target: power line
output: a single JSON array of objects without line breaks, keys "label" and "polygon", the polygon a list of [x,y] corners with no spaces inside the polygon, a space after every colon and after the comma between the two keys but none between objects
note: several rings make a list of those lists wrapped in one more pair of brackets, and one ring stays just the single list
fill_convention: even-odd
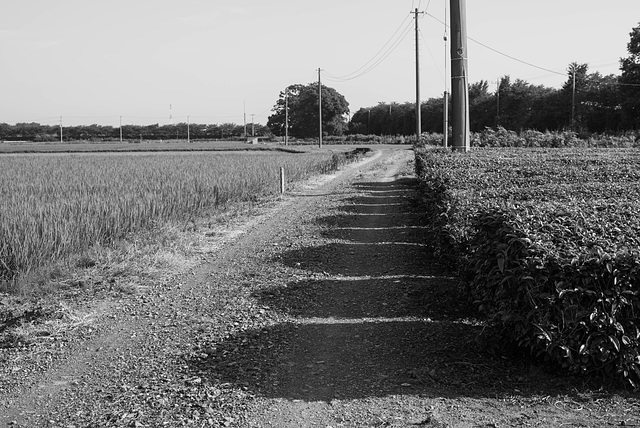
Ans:
[{"label": "power line", "polygon": [[622,86],[639,87],[640,87],[640,83],[626,83],[616,82],[612,82],[613,85]]},{"label": "power line", "polygon": [[431,2],[431,0],[428,1],[430,2],[428,2],[426,7],[424,11],[424,13],[427,13]]},{"label": "power line", "polygon": [[567,74],[563,73],[557,71],[545,68],[517,58],[493,48],[468,36],[468,39],[494,52],[520,63],[551,73],[564,76]]},{"label": "power line", "polygon": [[[553,74],[565,76],[567,73],[563,73],[543,67],[534,64],[520,59],[513,56],[500,51],[485,44],[469,36],[467,36],[468,39],[498,54],[506,57],[517,62],[527,65],[531,67],[539,69]],[[425,13],[429,16],[438,22],[444,25],[448,28],[447,24],[435,16],[429,13]]]},{"label": "power line", "polygon": [[66,115],[65,118],[72,118],[77,119],[82,118],[80,119],[93,118],[102,118],[100,119],[107,118],[117,118],[118,116],[109,115],[89,116],[83,116],[85,115],[79,116],[74,116]]},{"label": "power line", "polygon": [[409,15],[407,15],[392,35],[382,47],[365,63],[361,67],[350,73],[340,76],[334,76],[328,73],[324,73],[328,80],[339,82],[343,82],[355,79],[368,73],[374,69],[384,61],[397,47],[406,37],[409,33],[412,27],[410,21],[408,24],[407,22]]},{"label": "power line", "polygon": [[332,76],[331,74],[324,72],[325,76],[330,80],[336,82],[344,82],[358,78],[363,76],[374,70],[376,68],[389,57],[411,32],[412,26],[408,23],[399,39],[397,39],[387,52],[374,63],[369,66],[369,67],[358,74],[348,77]]},{"label": "power line", "polygon": [[[406,35],[411,27],[409,24],[405,25],[409,16],[407,15],[403,21],[386,43],[365,63],[358,69],[352,72],[342,76],[333,76],[327,73],[325,73],[328,77],[335,80],[344,81],[350,80],[359,77],[364,74],[365,74],[374,68],[387,57],[389,53],[393,51],[397,47],[398,41],[404,39]],[[405,24],[400,36],[393,43],[383,55],[381,58],[377,58],[389,44],[403,27]],[[374,62],[371,66],[368,65]]]},{"label": "power line", "polygon": [[273,108],[271,107],[270,107],[266,109],[260,113],[255,115],[257,117],[262,117]]},{"label": "power line", "polygon": [[440,68],[428,44],[424,35],[420,29],[420,34],[423,40],[424,44],[428,51],[435,67],[443,82],[444,83],[446,84],[446,80],[442,73]]}]

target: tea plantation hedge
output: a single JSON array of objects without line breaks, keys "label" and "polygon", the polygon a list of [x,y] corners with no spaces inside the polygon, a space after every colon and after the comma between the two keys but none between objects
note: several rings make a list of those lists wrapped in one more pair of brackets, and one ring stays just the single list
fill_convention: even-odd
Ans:
[{"label": "tea plantation hedge", "polygon": [[437,149],[416,149],[416,171],[421,181],[423,199],[430,222],[433,250],[457,269],[465,279],[467,293],[502,338],[518,345],[535,356],[573,373],[586,374],[594,372],[621,379],[636,389],[640,387],[640,207],[640,152],[633,149],[539,149],[512,148],[508,149],[480,149],[464,154]]}]

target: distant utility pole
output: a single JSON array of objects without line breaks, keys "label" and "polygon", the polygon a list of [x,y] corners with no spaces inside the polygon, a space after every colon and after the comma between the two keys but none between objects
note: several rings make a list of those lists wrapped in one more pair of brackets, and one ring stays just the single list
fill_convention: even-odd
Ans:
[{"label": "distant utility pole", "polygon": [[190,143],[190,118],[191,117],[187,116],[187,143]]},{"label": "distant utility pole", "polygon": [[497,102],[496,106],[497,120],[497,125],[499,125],[500,113],[500,88],[501,80],[499,77],[496,82],[497,86],[496,93]]},{"label": "distant utility pole", "polygon": [[322,139],[323,135],[322,128],[322,95],[321,74],[321,68],[318,68],[318,93],[319,99],[318,97],[319,109],[319,148],[322,148]]},{"label": "distant utility pole", "polygon": [[420,141],[421,131],[421,112],[420,81],[419,51],[419,33],[418,16],[423,12],[419,12],[417,7],[414,12],[415,16],[415,46],[416,68],[416,135],[417,141]]},{"label": "distant utility pole", "polygon": [[284,141],[285,145],[288,145],[288,135],[289,121],[289,117],[288,112],[289,114],[288,107],[288,88],[286,88],[285,91],[285,139]]},{"label": "distant utility pole", "polygon": [[254,120],[254,116],[255,116],[252,112],[251,117],[251,127],[252,137],[256,136],[255,135],[255,129],[254,124],[255,124]]},{"label": "distant utility pole", "polygon": [[575,131],[575,106],[576,84],[576,66],[572,66],[572,96],[571,117],[571,131]]},{"label": "distant utility pole", "polygon": [[500,90],[501,78],[496,78],[498,79],[494,82],[491,83],[496,83],[496,126],[498,126],[500,121]]},{"label": "distant utility pole", "polygon": [[122,116],[120,116],[120,141],[122,144],[123,140],[122,123]]},{"label": "distant utility pole", "polygon": [[451,47],[451,59],[452,109],[452,145],[454,150],[466,152],[470,150],[469,121],[469,103],[468,80],[466,14],[466,0],[450,0],[450,6],[451,36],[452,40]]},{"label": "distant utility pole", "polygon": [[62,144],[63,140],[63,131],[62,116],[60,116],[60,125],[59,123],[60,131],[60,141]]},{"label": "distant utility pole", "polygon": [[247,131],[246,112],[246,101],[243,101],[243,113],[244,129],[244,133],[243,137],[245,137],[245,139],[248,134],[247,135]]}]

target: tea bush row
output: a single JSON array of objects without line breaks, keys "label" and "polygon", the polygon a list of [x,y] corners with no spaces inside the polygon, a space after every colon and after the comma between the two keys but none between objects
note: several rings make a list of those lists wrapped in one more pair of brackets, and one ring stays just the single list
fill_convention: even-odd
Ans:
[{"label": "tea bush row", "polygon": [[573,147],[606,148],[627,148],[640,147],[640,140],[635,132],[618,135],[594,134],[579,134],[573,131],[553,132],[542,132],[534,130],[527,130],[519,132],[507,130],[501,126],[496,128],[488,128],[481,132],[471,133],[471,145],[475,147],[517,147],[540,148],[569,148]]},{"label": "tea bush row", "polygon": [[[636,131],[617,135],[605,134],[579,133],[568,131],[541,132],[536,130],[512,131],[499,126],[495,128],[487,128],[480,132],[474,132],[470,134],[471,146],[477,148],[510,148],[515,147],[538,148],[570,148],[574,147],[587,148],[640,148],[640,134]],[[422,148],[430,146],[443,146],[443,134],[429,133],[423,133],[421,137],[421,143],[416,145]]]},{"label": "tea bush row", "polygon": [[640,212],[640,154],[633,150],[561,149],[499,149],[457,154],[439,150],[426,150],[416,154],[416,170],[422,182],[424,200],[431,222],[434,250],[446,258],[466,279],[468,295],[503,339],[518,345],[532,354],[568,371],[583,374],[596,372],[623,379],[636,388],[640,385],[640,225],[636,222]]}]

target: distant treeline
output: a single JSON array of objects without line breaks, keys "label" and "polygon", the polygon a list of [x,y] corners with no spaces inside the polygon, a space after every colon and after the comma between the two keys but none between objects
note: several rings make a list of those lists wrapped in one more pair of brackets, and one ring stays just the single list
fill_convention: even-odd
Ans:
[{"label": "distant treeline", "polygon": [[[122,139],[127,140],[156,140],[187,139],[187,133],[190,139],[205,139],[209,140],[220,139],[233,139],[242,137],[244,133],[244,126],[231,123],[219,124],[195,124],[180,123],[171,125],[122,125]],[[36,123],[19,123],[12,125],[0,122],[0,140],[9,141],[34,141],[39,142],[60,141],[60,125],[43,125]],[[116,140],[120,138],[120,127],[106,126],[94,124],[86,126],[62,126],[62,141],[91,140],[95,141]],[[255,124],[253,128],[255,135],[261,136],[270,134],[269,129],[262,125]],[[247,125],[247,132],[250,136],[252,132],[251,125]]]},{"label": "distant treeline", "polygon": [[[623,134],[627,132],[640,130],[640,53],[637,64],[631,61],[634,73],[625,72],[620,76],[613,75],[603,76],[599,73],[588,73],[588,65],[574,63],[569,65],[567,82],[559,89],[531,84],[519,78],[513,82],[509,76],[502,77],[494,91],[490,91],[488,81],[482,81],[469,85],[470,126],[472,132],[479,132],[489,128],[510,130],[520,132],[525,130],[561,132],[569,130],[583,134]],[[367,108],[360,108],[344,126],[333,132],[334,136],[409,136],[415,134],[415,103],[383,103]],[[159,140],[186,139],[188,132],[191,139],[238,139],[245,135],[245,126],[231,123],[219,124],[195,124],[180,123],[169,125],[122,125],[122,138],[128,140]],[[35,123],[20,123],[13,125],[0,122],[0,140],[55,141],[60,141],[60,127],[56,125],[43,125]],[[64,141],[85,140],[112,140],[120,138],[120,127],[94,125],[85,126],[65,126],[62,130],[62,137]],[[422,134],[443,133],[444,96],[421,102]],[[253,129],[247,124],[247,135],[271,136],[281,134],[263,125],[254,124]],[[640,52],[640,27],[638,27],[638,51]],[[324,135],[333,136],[328,130],[333,128],[327,127]]]},{"label": "distant treeline", "polygon": [[[475,132],[500,126],[509,130],[559,131],[572,129],[576,131],[594,133],[621,132],[640,129],[640,79],[631,84],[627,75],[619,76],[611,75],[603,76],[598,73],[588,73],[586,64],[573,64],[569,66],[567,82],[559,89],[550,88],[540,85],[534,85],[519,79],[512,81],[509,75],[499,79],[499,84],[490,90],[489,82],[482,81],[469,85],[470,127]],[[415,132],[415,103],[381,103],[372,107],[359,109],[352,117],[349,129],[351,133],[386,135],[409,135]],[[444,97],[438,97],[421,103],[422,132],[428,133],[433,132],[442,133]]]}]

